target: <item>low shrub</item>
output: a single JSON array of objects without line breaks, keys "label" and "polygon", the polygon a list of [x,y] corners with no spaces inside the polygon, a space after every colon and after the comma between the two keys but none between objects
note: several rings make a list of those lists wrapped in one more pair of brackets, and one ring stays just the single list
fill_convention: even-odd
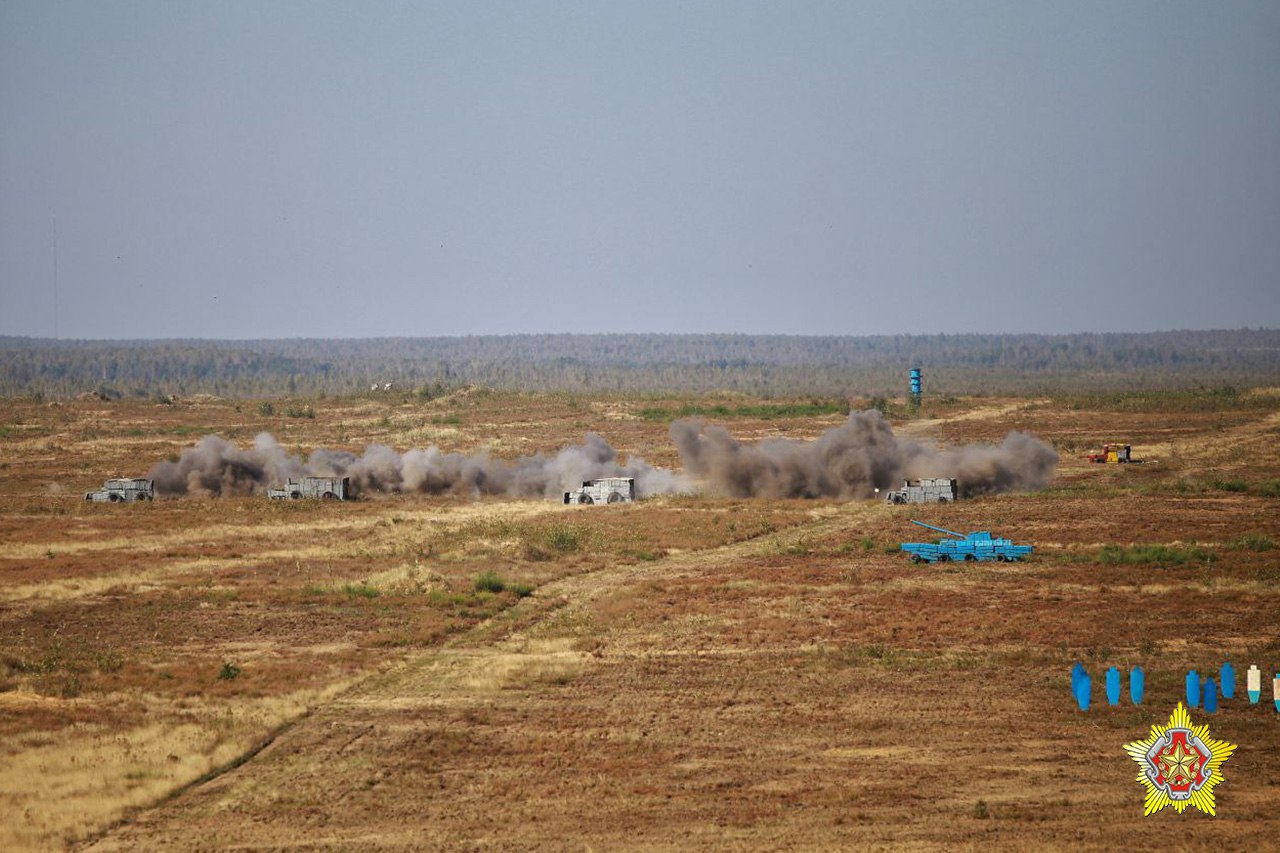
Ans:
[{"label": "low shrub", "polygon": [[507,587],[506,581],[494,572],[489,569],[477,575],[474,581],[474,589],[479,592],[502,593]]},{"label": "low shrub", "polygon": [[577,551],[583,547],[586,537],[582,528],[569,525],[555,525],[548,530],[544,538],[545,543],[551,550],[561,553],[567,553]]},{"label": "low shrub", "polygon": [[363,597],[361,598],[373,599],[380,596],[380,590],[365,583],[347,584],[343,586],[343,591],[348,597],[352,598]]}]

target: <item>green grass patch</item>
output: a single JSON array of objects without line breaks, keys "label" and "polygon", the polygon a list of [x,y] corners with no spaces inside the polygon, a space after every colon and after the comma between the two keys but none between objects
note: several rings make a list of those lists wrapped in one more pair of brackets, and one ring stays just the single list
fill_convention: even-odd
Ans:
[{"label": "green grass patch", "polygon": [[1131,546],[1107,545],[1100,550],[1099,559],[1104,565],[1123,565],[1142,564],[1162,566],[1181,566],[1193,563],[1212,562],[1217,558],[1212,550],[1199,546],[1179,546],[1159,544],[1141,544]]},{"label": "green grass patch", "polygon": [[507,582],[500,576],[491,570],[487,570],[477,575],[474,581],[474,589],[479,592],[502,593],[507,587]]},{"label": "green grass patch", "polygon": [[1261,552],[1272,550],[1276,547],[1273,539],[1266,535],[1256,532],[1250,532],[1239,537],[1231,542],[1232,547],[1242,550]]}]

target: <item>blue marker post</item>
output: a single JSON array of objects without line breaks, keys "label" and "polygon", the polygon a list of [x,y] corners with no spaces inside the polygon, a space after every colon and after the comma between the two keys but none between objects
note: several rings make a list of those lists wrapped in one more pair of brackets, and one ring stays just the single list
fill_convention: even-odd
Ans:
[{"label": "blue marker post", "polygon": [[1280,672],[1277,672],[1273,682],[1273,693],[1277,712],[1280,712]]},{"label": "blue marker post", "polygon": [[1120,692],[1120,676],[1117,667],[1113,666],[1107,670],[1106,676],[1105,687],[1108,704],[1114,707],[1119,704]]},{"label": "blue marker post", "polygon": [[1246,674],[1247,690],[1248,696],[1251,704],[1258,704],[1261,694],[1261,673],[1256,664],[1250,666]]},{"label": "blue marker post", "polygon": [[1218,706],[1217,686],[1213,678],[1205,679],[1203,687],[1203,702],[1204,710],[1209,713],[1216,713]]},{"label": "blue marker post", "polygon": [[1195,670],[1190,670],[1186,677],[1186,692],[1187,704],[1189,708],[1194,708],[1199,706],[1200,702],[1200,678],[1198,674]]},{"label": "blue marker post", "polygon": [[1135,706],[1140,705],[1143,699],[1145,686],[1145,675],[1143,669],[1139,666],[1132,669],[1130,675],[1130,688],[1131,700]]},{"label": "blue marker post", "polygon": [[[1074,694],[1080,710],[1083,711],[1088,711],[1090,703],[1091,685],[1091,680],[1087,672],[1082,672],[1075,685]],[[1280,709],[1280,700],[1278,700],[1277,705]]]},{"label": "blue marker post", "polygon": [[1221,668],[1220,677],[1220,685],[1222,697],[1226,699],[1230,699],[1234,698],[1235,684],[1235,673],[1234,668],[1228,660]]}]

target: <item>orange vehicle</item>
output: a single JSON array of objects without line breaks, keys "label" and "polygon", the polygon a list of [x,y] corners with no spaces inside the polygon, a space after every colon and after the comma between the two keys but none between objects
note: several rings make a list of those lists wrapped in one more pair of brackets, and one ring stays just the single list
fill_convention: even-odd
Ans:
[{"label": "orange vehicle", "polygon": [[1091,453],[1087,456],[1090,462],[1098,464],[1126,464],[1134,462],[1131,456],[1131,446],[1126,444],[1105,444],[1101,452]]}]

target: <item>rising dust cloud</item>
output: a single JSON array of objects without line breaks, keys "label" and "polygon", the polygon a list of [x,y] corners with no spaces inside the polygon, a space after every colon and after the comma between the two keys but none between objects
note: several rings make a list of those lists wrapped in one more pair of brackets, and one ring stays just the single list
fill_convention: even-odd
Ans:
[{"label": "rising dust cloud", "polygon": [[247,450],[213,434],[184,450],[176,461],[159,462],[150,473],[159,493],[167,495],[248,495],[305,476],[349,476],[355,495],[374,493],[456,494],[465,496],[498,495],[531,498],[558,498],[587,480],[603,477],[635,477],[638,496],[698,491],[729,497],[809,498],[868,498],[878,489],[897,487],[904,478],[955,477],[965,495],[1044,488],[1050,482],[1058,457],[1050,445],[1026,433],[1012,432],[999,444],[976,444],[941,451],[894,435],[888,422],[876,411],[851,413],[847,422],[810,441],[771,438],[752,445],[739,442],[725,428],[689,418],[671,423],[670,434],[684,465],[683,474],[656,467],[633,455],[624,466],[606,440],[595,433],[553,455],[535,454],[508,461],[478,454],[446,453],[433,446],[401,453],[384,445],[371,445],[360,456],[347,451],[318,449],[305,458],[288,452],[268,433],[261,433]]},{"label": "rising dust cloud", "polygon": [[258,493],[304,476],[349,476],[353,494],[386,493],[458,494],[468,496],[493,495],[533,498],[560,498],[562,493],[579,487],[584,480],[606,477],[634,477],[640,496],[688,490],[685,479],[666,469],[655,468],[634,455],[625,466],[617,461],[616,451],[600,436],[589,432],[582,444],[566,447],[554,455],[537,454],[506,461],[483,454],[444,453],[434,446],[400,453],[385,445],[371,445],[361,455],[339,450],[316,449],[306,459],[288,452],[268,433],[259,434],[251,448],[242,450],[232,442],[214,435],[205,436],[194,447],[183,450],[177,460],[155,464],[150,474],[160,494],[239,495]]},{"label": "rising dust cloud", "polygon": [[1059,456],[1049,444],[1028,434],[1013,431],[998,445],[978,444],[943,450],[894,436],[891,427],[878,411],[851,412],[846,423],[827,431],[813,441],[776,438],[749,445],[740,442],[721,426],[706,425],[696,420],[677,420],[670,425],[670,434],[688,474],[703,482],[707,491],[729,497],[810,498],[827,497],[851,499],[872,497],[876,489],[895,488],[906,478],[943,477],[958,479],[962,495],[1042,489],[1050,483]]}]

